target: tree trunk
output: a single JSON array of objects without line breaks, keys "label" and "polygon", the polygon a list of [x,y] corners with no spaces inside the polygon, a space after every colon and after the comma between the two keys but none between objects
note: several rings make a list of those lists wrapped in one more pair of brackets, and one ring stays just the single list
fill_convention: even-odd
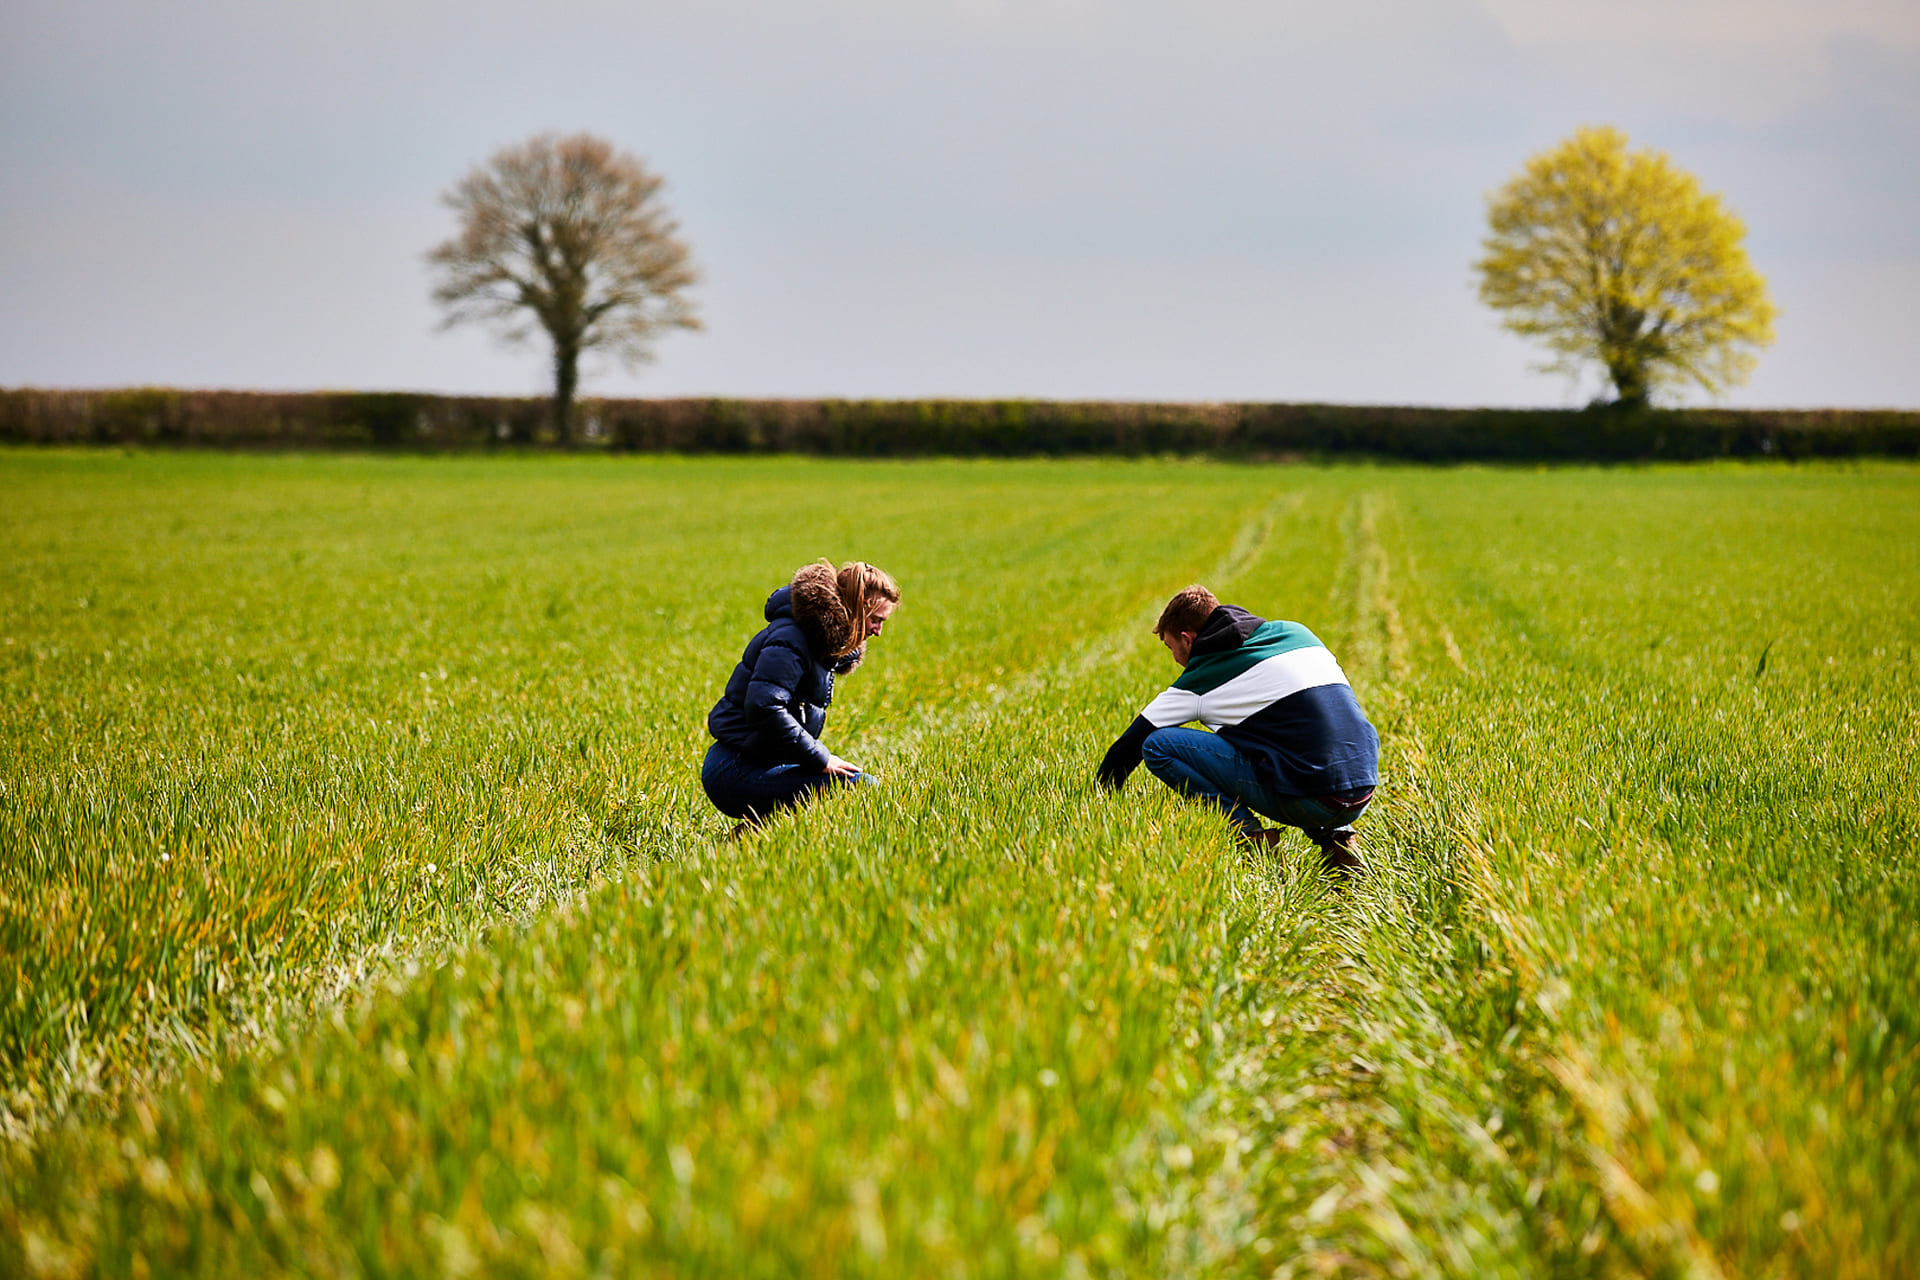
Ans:
[{"label": "tree trunk", "polygon": [[1644,365],[1639,359],[1625,358],[1610,362],[1609,374],[1616,390],[1616,404],[1623,409],[1644,409],[1649,402],[1650,386]]},{"label": "tree trunk", "polygon": [[1650,364],[1655,342],[1647,330],[1647,318],[1644,310],[1621,304],[1609,306],[1606,324],[1601,336],[1601,348],[1609,376],[1616,389],[1616,405],[1623,409],[1637,410],[1647,407],[1652,385]]},{"label": "tree trunk", "polygon": [[556,341],[554,352],[555,385],[554,400],[554,419],[558,442],[563,447],[570,447],[572,442],[572,411],[578,376],[578,349],[574,345]]}]

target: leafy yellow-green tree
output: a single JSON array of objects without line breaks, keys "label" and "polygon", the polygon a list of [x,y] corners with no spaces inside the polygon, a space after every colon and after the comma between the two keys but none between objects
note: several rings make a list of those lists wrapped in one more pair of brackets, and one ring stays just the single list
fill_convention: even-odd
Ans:
[{"label": "leafy yellow-green tree", "polygon": [[1644,406],[1654,393],[1690,382],[1712,394],[1747,379],[1759,349],[1772,341],[1776,311],[1744,248],[1745,227],[1738,216],[1662,153],[1645,148],[1629,153],[1626,135],[1612,127],[1582,128],[1560,145],[1531,159],[1520,173],[1488,198],[1489,232],[1476,265],[1481,300],[1502,313],[1506,329],[1542,341],[1556,355],[1546,368],[1571,373],[1590,361],[1603,366],[1622,406]]},{"label": "leafy yellow-green tree", "polygon": [[497,152],[486,166],[476,168],[443,198],[461,220],[459,233],[428,253],[436,278],[434,299],[447,308],[446,325],[475,320],[499,323],[509,341],[525,340],[535,324],[551,339],[555,379],[554,420],[561,442],[570,442],[572,410],[581,353],[601,349],[632,365],[650,359],[652,336],[666,328],[698,329],[701,323],[683,292],[698,279],[687,249],[659,198],[662,181],[633,157],[590,135],[543,135]]}]

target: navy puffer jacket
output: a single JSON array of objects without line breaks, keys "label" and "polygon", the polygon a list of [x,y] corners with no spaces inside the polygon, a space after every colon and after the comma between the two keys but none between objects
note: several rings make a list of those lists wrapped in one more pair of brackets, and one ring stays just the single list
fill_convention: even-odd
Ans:
[{"label": "navy puffer jacket", "polygon": [[832,698],[835,672],[851,669],[860,656],[858,651],[837,662],[826,656],[848,637],[852,624],[838,602],[831,571],[809,573],[810,565],[790,584],[771,593],[764,610],[768,625],[752,638],[707,721],[714,738],[757,765],[800,763],[825,772],[831,754],[819,741]]}]

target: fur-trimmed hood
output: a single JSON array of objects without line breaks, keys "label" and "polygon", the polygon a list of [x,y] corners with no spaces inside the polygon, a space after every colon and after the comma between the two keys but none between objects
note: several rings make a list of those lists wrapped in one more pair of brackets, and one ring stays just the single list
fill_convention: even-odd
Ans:
[{"label": "fur-trimmed hood", "polygon": [[789,585],[774,592],[767,602],[766,617],[770,623],[783,614],[791,616],[815,650],[817,660],[830,665],[849,650],[854,640],[852,620],[839,596],[836,572],[828,564],[811,564],[798,569]]},{"label": "fur-trimmed hood", "polygon": [[832,570],[822,567],[802,570],[791,584],[779,587],[767,599],[764,612],[768,624],[749,641],[707,723],[717,742],[758,763],[806,762],[810,772],[824,771],[832,756],[819,742],[837,674],[849,668],[852,658],[833,659],[830,641],[848,639],[853,628],[839,602]]}]

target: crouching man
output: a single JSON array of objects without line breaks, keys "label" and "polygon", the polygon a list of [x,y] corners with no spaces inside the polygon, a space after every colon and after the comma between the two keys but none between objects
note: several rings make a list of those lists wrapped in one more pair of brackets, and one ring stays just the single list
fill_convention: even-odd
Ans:
[{"label": "crouching man", "polygon": [[[1359,705],[1343,671],[1327,648],[1305,627],[1292,621],[1266,621],[1238,607],[1221,604],[1205,587],[1194,585],[1173,596],[1154,629],[1184,672],[1154,699],[1104,755],[1097,774],[1102,784],[1116,791],[1143,759],[1149,771],[1177,791],[1219,806],[1249,843],[1272,845],[1282,837],[1279,830],[1262,829],[1261,817],[1303,830],[1320,848],[1328,869],[1344,876],[1359,868],[1352,824],[1371,802],[1377,782],[1378,736]],[[1195,720],[1213,733],[1180,727]]]}]

